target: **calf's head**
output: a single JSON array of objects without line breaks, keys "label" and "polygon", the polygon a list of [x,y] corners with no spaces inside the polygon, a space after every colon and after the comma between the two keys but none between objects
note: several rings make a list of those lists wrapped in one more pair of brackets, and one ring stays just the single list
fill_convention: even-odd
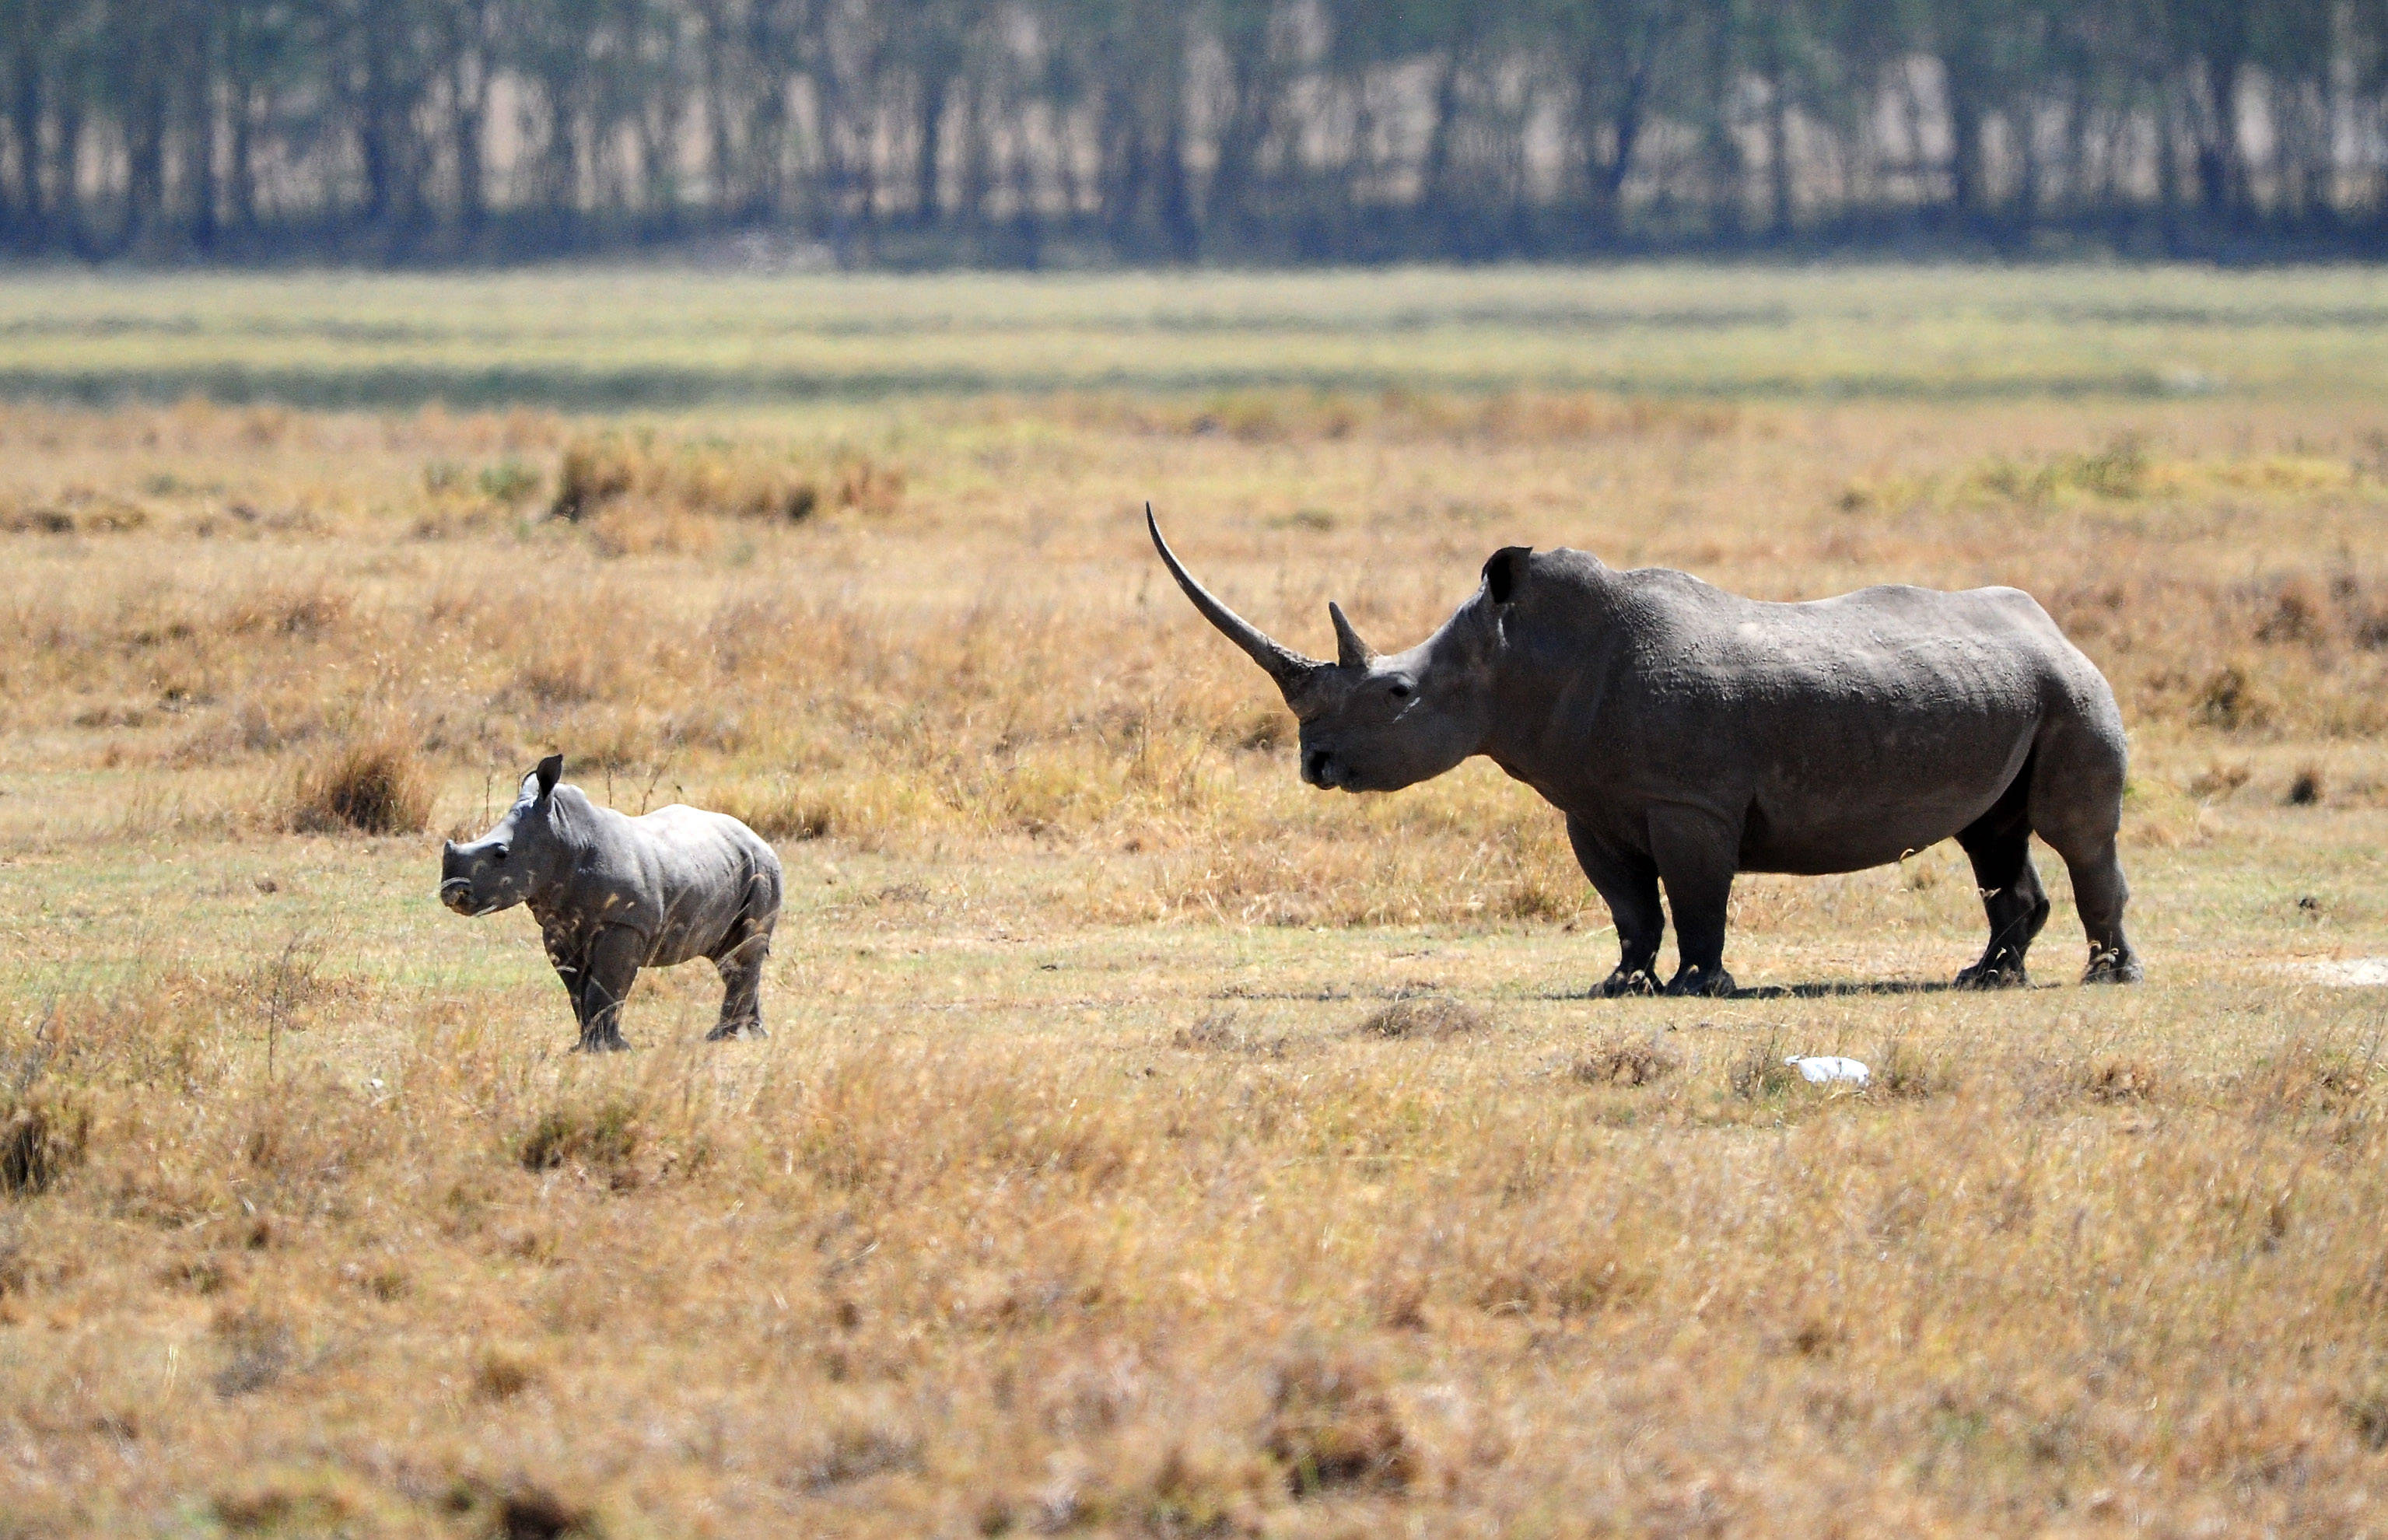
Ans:
[{"label": "calf's head", "polygon": [[1397,790],[1442,773],[1483,749],[1492,723],[1493,676],[1505,646],[1502,615],[1527,548],[1505,548],[1486,564],[1483,586],[1428,640],[1403,653],[1380,655],[1361,638],[1337,604],[1328,606],[1340,650],[1335,662],[1312,659],[1280,644],[1246,621],[1191,578],[1164,541],[1148,505],[1148,529],[1165,565],[1198,610],[1271,676],[1300,723],[1301,773],[1307,784],[1355,792]]},{"label": "calf's head", "polygon": [[452,910],[469,916],[490,913],[533,898],[556,870],[564,846],[555,823],[553,792],[562,772],[563,756],[547,756],[523,779],[515,803],[489,833],[463,846],[451,840],[444,844],[438,897]]}]

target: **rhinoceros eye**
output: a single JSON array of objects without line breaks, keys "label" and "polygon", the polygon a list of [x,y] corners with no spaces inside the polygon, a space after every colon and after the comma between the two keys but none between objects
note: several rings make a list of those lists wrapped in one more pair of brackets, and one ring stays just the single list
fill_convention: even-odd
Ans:
[{"label": "rhinoceros eye", "polygon": [[1413,693],[1413,688],[1407,681],[1396,680],[1389,685],[1388,693],[1393,700],[1406,700]]},{"label": "rhinoceros eye", "polygon": [[505,861],[510,850],[510,845],[502,842],[493,847],[492,856],[494,860],[501,862]]}]

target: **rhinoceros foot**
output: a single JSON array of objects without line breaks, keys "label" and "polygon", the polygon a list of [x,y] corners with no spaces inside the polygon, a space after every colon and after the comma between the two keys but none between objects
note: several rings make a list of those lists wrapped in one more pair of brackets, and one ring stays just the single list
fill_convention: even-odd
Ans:
[{"label": "rhinoceros foot", "polygon": [[1594,990],[1594,997],[1600,999],[1614,999],[1629,997],[1653,997],[1660,994],[1664,988],[1660,981],[1648,968],[1630,969],[1620,965]]},{"label": "rhinoceros foot", "polygon": [[1737,985],[1721,965],[1712,968],[1685,965],[1664,990],[1669,997],[1725,997],[1734,994]]},{"label": "rhinoceros foot", "polygon": [[2023,960],[2009,953],[2001,953],[1983,960],[1961,971],[1954,982],[1956,988],[1986,990],[2028,986],[2028,977]]},{"label": "rhinoceros foot", "polygon": [[706,1034],[706,1041],[722,1041],[744,1037],[757,1039],[768,1037],[768,1034],[758,1020],[742,1023],[727,1023],[719,1025]]},{"label": "rhinoceros foot", "polygon": [[2135,984],[2143,981],[2143,970],[2138,958],[2128,949],[2109,949],[2093,952],[2082,980],[2083,984]]}]

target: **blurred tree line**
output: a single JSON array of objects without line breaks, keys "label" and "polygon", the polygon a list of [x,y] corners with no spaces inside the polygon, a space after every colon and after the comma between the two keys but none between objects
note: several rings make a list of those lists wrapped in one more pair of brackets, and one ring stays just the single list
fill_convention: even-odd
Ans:
[{"label": "blurred tree line", "polygon": [[738,237],[850,263],[1365,260],[1773,248],[2100,248],[2253,255],[2388,248],[2388,0],[0,0],[0,243],[12,252],[172,261],[311,255],[400,261],[495,260]]}]

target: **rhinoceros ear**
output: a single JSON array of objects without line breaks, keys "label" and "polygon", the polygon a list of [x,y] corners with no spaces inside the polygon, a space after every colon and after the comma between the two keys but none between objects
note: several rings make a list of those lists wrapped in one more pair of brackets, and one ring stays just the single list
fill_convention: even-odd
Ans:
[{"label": "rhinoceros ear", "polygon": [[541,759],[533,771],[533,778],[537,783],[537,796],[542,801],[551,794],[560,779],[564,761],[561,753],[551,755]]},{"label": "rhinoceros ear", "polygon": [[1482,577],[1488,593],[1494,605],[1505,605],[1510,602],[1524,573],[1525,564],[1533,552],[1531,547],[1515,546],[1499,550],[1488,559],[1482,570]]}]

